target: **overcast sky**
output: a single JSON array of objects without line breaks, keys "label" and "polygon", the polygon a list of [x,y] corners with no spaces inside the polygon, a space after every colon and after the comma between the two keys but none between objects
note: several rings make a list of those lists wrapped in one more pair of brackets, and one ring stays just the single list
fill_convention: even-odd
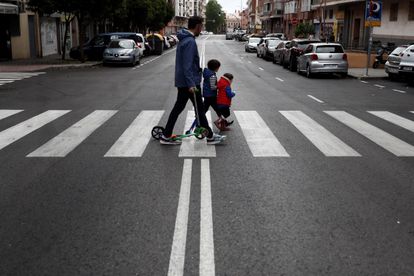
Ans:
[{"label": "overcast sky", "polygon": [[243,4],[243,8],[247,7],[246,6],[246,0],[218,0],[219,4],[222,6],[226,13],[234,13],[236,9],[237,10],[240,10],[241,8],[241,4]]}]

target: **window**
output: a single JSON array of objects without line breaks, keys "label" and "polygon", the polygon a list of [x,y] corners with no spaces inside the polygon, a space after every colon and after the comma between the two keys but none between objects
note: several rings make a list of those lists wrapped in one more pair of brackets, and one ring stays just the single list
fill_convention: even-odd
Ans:
[{"label": "window", "polygon": [[410,21],[414,21],[414,1],[410,1],[409,4],[409,9],[408,20]]},{"label": "window", "polygon": [[323,46],[318,46],[316,50],[317,53],[344,53],[342,46],[336,45],[325,45]]},{"label": "window", "polygon": [[398,3],[392,3],[390,7],[390,21],[397,21],[398,19],[398,11],[399,7]]}]

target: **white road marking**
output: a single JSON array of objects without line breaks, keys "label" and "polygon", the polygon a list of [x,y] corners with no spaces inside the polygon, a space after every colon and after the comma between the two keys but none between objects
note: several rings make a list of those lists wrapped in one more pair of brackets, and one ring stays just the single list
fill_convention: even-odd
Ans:
[{"label": "white road marking", "polygon": [[370,82],[366,81],[361,81],[361,83],[368,84]]},{"label": "white road marking", "polygon": [[318,102],[323,104],[325,102],[311,95],[307,95],[308,97]]},{"label": "white road marking", "polygon": [[0,120],[1,120],[16,114],[21,112],[24,110],[0,110]]},{"label": "white road marking", "polygon": [[28,155],[26,157],[64,157],[72,151],[78,146],[98,128],[102,125],[114,115],[118,112],[117,111],[109,110],[96,110],[55,137]]},{"label": "white road marking", "polygon": [[368,111],[369,113],[385,120],[408,130],[412,132],[414,132],[414,121],[412,121],[403,117],[397,115],[387,111]]},{"label": "white road marking", "polygon": [[401,93],[406,93],[406,91],[395,89],[393,89],[393,91]]},{"label": "white road marking", "polygon": [[414,113],[414,111],[409,111],[412,113]]},{"label": "white road marking", "polygon": [[373,85],[381,89],[385,88],[385,86],[379,85],[377,84]]},{"label": "white road marking", "polygon": [[403,141],[372,125],[367,123],[348,113],[343,111],[324,111],[329,115],[351,128],[383,148],[397,156],[404,157],[409,157],[414,156],[414,146],[411,145]]},{"label": "white road marking", "polygon": [[0,150],[17,141],[18,140],[31,133],[62,116],[70,112],[70,110],[50,110],[40,114],[21,123],[0,132]]},{"label": "white road marking", "polygon": [[247,62],[250,64],[253,62],[249,61]]},{"label": "white road marking", "polygon": [[201,159],[201,196],[200,219],[200,257],[199,276],[214,276],[215,274],[214,246],[213,219],[211,191],[210,166],[209,159]]},{"label": "white road marking", "polygon": [[2,84],[6,84],[15,82],[15,80],[9,81],[2,81],[0,80],[1,85]]},{"label": "white road marking", "polygon": [[[205,139],[199,140],[194,137],[188,137],[190,138],[183,139],[182,143],[180,147],[179,157],[216,157],[216,151],[214,145],[207,145],[206,141]],[[184,132],[188,130],[192,124],[195,119],[195,111],[188,111],[184,129]],[[206,116],[209,122],[209,125],[212,126],[211,121],[211,112],[207,112]]]},{"label": "white road marking", "polygon": [[284,80],[278,77],[275,78],[275,79],[281,82],[284,82]]},{"label": "white road marking", "polygon": [[255,111],[235,111],[238,122],[241,127],[249,147],[254,157],[289,157],[289,155],[258,113]]},{"label": "white road marking", "polygon": [[182,276],[184,272],[186,241],[188,224],[188,220],[190,200],[191,185],[192,167],[192,159],[185,159],[183,169],[181,185],[179,199],[177,210],[173,240],[171,252],[169,263],[168,276]]},{"label": "white road marking", "polygon": [[360,154],[343,142],[322,126],[301,111],[279,111],[287,119],[306,137],[326,156],[331,157],[357,157],[361,156]]},{"label": "white road marking", "polygon": [[160,120],[164,113],[164,111],[147,111],[143,110],[137,117],[133,122],[124,132],[121,136],[110,149],[105,155],[105,157],[142,157],[143,154],[151,138],[151,131],[153,127],[158,124]]},{"label": "white road marking", "polygon": [[264,69],[260,67],[259,66],[259,70],[264,71]]}]

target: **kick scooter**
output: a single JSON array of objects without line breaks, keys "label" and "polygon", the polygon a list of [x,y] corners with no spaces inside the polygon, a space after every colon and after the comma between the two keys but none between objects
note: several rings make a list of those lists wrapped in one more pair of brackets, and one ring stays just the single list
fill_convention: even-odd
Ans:
[{"label": "kick scooter", "polygon": [[[198,139],[203,139],[208,136],[209,132],[206,128],[200,126],[200,121],[198,115],[198,107],[196,98],[196,94],[200,90],[196,90],[193,94],[194,98],[195,118],[196,116],[195,125],[193,124],[189,130],[187,130],[185,134],[179,135],[173,135],[172,138],[173,141],[180,141],[185,138],[187,138],[193,136],[197,138]],[[165,128],[161,126],[155,126],[152,130],[151,134],[154,139],[159,140],[163,134]]]}]

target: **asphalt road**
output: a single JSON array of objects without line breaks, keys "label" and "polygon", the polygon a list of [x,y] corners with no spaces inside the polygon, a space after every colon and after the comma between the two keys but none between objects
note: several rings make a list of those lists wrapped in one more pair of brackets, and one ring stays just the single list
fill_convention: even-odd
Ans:
[{"label": "asphalt road", "polygon": [[[47,72],[0,85],[0,275],[414,275],[414,88],[401,83],[380,80],[364,81],[332,77],[305,78],[246,52],[239,42],[224,40],[223,35],[198,38],[200,52],[205,62],[214,57],[223,63],[219,73],[231,72],[235,77],[233,88],[238,92],[233,101],[232,117],[235,121],[225,143],[208,147],[204,141],[186,140],[182,146],[164,146],[149,138],[149,130],[156,124],[165,124],[178,92],[173,88],[175,49],[159,57],[148,57],[137,67],[99,67]],[[189,103],[176,125],[175,132],[180,133],[193,118]],[[0,76],[4,79],[19,79],[22,74]]]}]

